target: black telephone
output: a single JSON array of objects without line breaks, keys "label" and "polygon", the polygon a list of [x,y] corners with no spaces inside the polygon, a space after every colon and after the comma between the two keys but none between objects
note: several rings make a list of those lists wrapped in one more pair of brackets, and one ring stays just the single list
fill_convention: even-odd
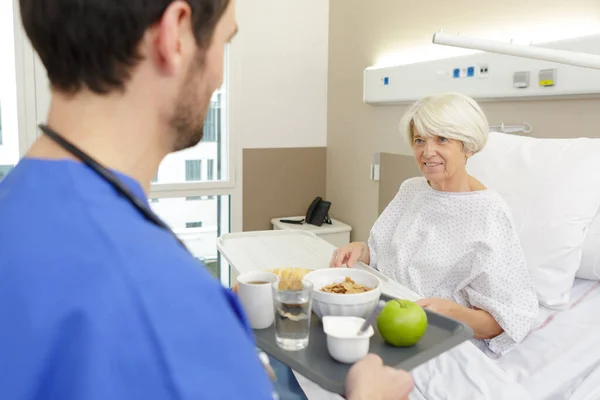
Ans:
[{"label": "black telephone", "polygon": [[331,206],[331,202],[323,200],[321,197],[316,197],[312,202],[307,211],[306,216],[304,220],[291,220],[281,219],[280,222],[285,223],[297,224],[302,225],[300,224],[306,223],[318,226],[322,226],[323,223],[331,224],[332,222],[329,216],[329,210]]}]

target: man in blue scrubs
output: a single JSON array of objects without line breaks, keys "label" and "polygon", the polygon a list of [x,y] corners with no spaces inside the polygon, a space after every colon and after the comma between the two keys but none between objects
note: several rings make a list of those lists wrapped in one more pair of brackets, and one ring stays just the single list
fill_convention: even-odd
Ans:
[{"label": "man in blue scrubs", "polygon": [[[53,95],[44,133],[0,185],[0,400],[111,400],[224,399],[271,400],[274,388],[258,357],[252,334],[236,297],[208,274],[151,212],[145,199],[161,160],[169,153],[193,146],[202,139],[202,127],[211,95],[222,83],[224,47],[237,30],[233,0],[20,0],[21,14],[26,32],[47,70]],[[394,400],[404,398],[413,387],[409,374],[383,366],[379,357],[369,356],[354,366],[347,379],[347,398],[354,400]],[[125,189],[116,189],[113,177]]]}]

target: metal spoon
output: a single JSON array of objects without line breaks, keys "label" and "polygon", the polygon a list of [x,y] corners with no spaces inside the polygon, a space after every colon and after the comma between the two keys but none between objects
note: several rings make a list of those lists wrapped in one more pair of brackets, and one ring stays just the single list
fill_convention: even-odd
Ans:
[{"label": "metal spoon", "polygon": [[385,307],[386,303],[386,301],[382,300],[380,300],[362,325],[358,331],[357,336],[359,336],[365,332],[368,328],[375,320],[380,311]]}]

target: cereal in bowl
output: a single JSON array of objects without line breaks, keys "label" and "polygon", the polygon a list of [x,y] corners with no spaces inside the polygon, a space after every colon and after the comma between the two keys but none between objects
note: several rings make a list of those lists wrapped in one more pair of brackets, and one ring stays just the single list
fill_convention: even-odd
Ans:
[{"label": "cereal in bowl", "polygon": [[330,293],[343,294],[353,294],[367,292],[374,289],[366,286],[355,283],[350,277],[346,277],[344,281],[339,283],[336,283],[324,286],[321,291]]}]

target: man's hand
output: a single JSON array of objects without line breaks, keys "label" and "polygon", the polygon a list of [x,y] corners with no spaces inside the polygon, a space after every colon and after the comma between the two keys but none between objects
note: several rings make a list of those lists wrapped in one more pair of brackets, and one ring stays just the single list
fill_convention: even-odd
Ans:
[{"label": "man's hand", "polygon": [[346,383],[346,395],[348,400],[408,400],[408,396],[414,386],[411,375],[405,371],[392,368],[384,365],[380,357],[373,354],[369,354],[352,366],[347,376]]}]

